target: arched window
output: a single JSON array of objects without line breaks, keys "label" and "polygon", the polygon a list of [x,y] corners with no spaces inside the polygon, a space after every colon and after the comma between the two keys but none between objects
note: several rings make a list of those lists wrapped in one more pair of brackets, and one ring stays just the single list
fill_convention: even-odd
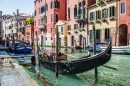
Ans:
[{"label": "arched window", "polygon": [[60,8],[60,2],[57,1],[59,0],[56,0],[55,3],[55,8],[61,9]]},{"label": "arched window", "polygon": [[52,0],[50,4],[50,9],[54,8],[53,7],[53,0]]},{"label": "arched window", "polygon": [[77,17],[77,5],[75,5],[74,10],[74,17]]}]

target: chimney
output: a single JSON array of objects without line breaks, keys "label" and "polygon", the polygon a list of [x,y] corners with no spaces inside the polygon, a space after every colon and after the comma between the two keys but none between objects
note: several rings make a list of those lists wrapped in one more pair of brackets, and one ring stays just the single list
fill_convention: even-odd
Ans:
[{"label": "chimney", "polygon": [[17,17],[19,14],[19,9],[17,9]]}]

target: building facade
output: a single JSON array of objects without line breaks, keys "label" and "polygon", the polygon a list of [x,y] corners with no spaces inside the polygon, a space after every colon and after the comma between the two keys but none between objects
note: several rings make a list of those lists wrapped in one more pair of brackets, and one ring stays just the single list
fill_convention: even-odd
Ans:
[{"label": "building facade", "polygon": [[118,38],[119,46],[124,46],[129,45],[130,41],[130,0],[119,0],[119,21],[118,28],[119,26],[118,33]]},{"label": "building facade", "polygon": [[34,32],[34,25],[28,24],[30,25],[26,25],[25,30],[25,35],[24,39],[26,39],[23,41],[29,42],[31,46],[33,40],[32,40]]},{"label": "building facade", "polygon": [[1,43],[3,39],[3,35],[2,22],[2,11],[0,11],[0,43]]},{"label": "building facade", "polygon": [[117,41],[118,35],[117,36],[118,26],[118,12],[119,14],[118,9],[118,1],[116,0],[96,0],[96,3],[92,5],[91,4],[88,8],[88,14],[89,26],[88,24],[89,28],[89,42],[92,43],[93,41],[93,30],[92,32],[93,28],[92,29],[93,25],[95,25],[96,33],[96,42],[109,42],[109,40],[110,36],[114,36],[112,37],[112,41],[113,45],[118,45],[118,39]]},{"label": "building facade", "polygon": [[[55,28],[55,24],[59,21],[57,20],[66,20],[67,12],[66,14],[66,10],[67,4],[66,6],[67,0],[35,0],[34,3],[34,17],[35,15],[34,20],[34,32],[36,32],[37,30],[39,40],[39,44],[41,45],[45,44],[43,45],[52,45],[52,43],[54,43]],[[36,34],[35,36],[35,44],[36,42]]]},{"label": "building facade", "polygon": [[[23,19],[28,18],[31,16],[27,14],[22,13],[20,14],[19,15],[19,11],[18,9],[16,13],[13,13],[13,15],[4,15],[3,17],[3,21],[2,21],[4,33],[3,35],[3,39],[6,39],[6,37],[9,37],[10,40],[12,37],[13,32],[15,35],[15,39],[19,38],[18,37],[18,30],[19,32],[18,22],[22,20]],[[19,24],[19,26],[20,26],[20,25]]]},{"label": "building facade", "polygon": [[96,0],[67,0],[67,26],[68,24],[67,29],[67,45],[68,47],[72,46],[76,46],[83,47],[85,44],[85,46],[88,45],[88,25],[87,27],[88,22],[86,21],[88,21],[87,14],[88,11],[87,10],[88,5],[90,5],[96,2],[94,1]]},{"label": "building facade", "polygon": [[[63,46],[67,47],[67,21],[65,20],[60,20],[56,23],[55,27],[58,26],[59,40],[60,45]],[[55,31],[55,35],[54,38],[55,36],[54,41],[55,43],[54,44],[56,47],[56,29]]]}]

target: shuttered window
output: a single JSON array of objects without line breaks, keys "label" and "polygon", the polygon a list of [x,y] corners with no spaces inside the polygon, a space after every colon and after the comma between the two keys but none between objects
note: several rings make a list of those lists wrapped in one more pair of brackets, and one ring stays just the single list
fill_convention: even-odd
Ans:
[{"label": "shuttered window", "polygon": [[93,32],[94,31],[90,30],[90,42],[94,41],[93,40]]},{"label": "shuttered window", "polygon": [[71,31],[71,25],[68,25],[67,27],[67,31]]},{"label": "shuttered window", "polygon": [[56,32],[57,29],[55,27],[55,35],[57,31]]},{"label": "shuttered window", "polygon": [[115,7],[113,6],[111,7],[108,8],[109,13],[108,16],[110,17],[115,16]]},{"label": "shuttered window", "polygon": [[100,42],[100,30],[96,30],[96,41],[99,42]]},{"label": "shuttered window", "polygon": [[77,30],[78,28],[78,24],[74,24],[74,30]]},{"label": "shuttered window", "polygon": [[47,15],[46,17],[46,25],[47,23]]},{"label": "shuttered window", "polygon": [[51,22],[53,22],[53,14],[51,14]]},{"label": "shuttered window", "polygon": [[102,9],[101,12],[101,19],[109,17],[108,16],[108,9],[106,8],[104,9]]},{"label": "shuttered window", "polygon": [[50,9],[54,8],[53,7],[53,1],[51,1],[50,5]]},{"label": "shuttered window", "polygon": [[108,27],[106,30],[105,28],[105,40],[108,39],[109,39],[110,35],[110,33],[109,35],[110,31]]},{"label": "shuttered window", "polygon": [[63,33],[63,26],[61,26],[61,33]]},{"label": "shuttered window", "polygon": [[70,20],[70,8],[68,8],[68,20]]},{"label": "shuttered window", "polygon": [[126,12],[126,2],[123,2],[119,5],[121,6],[120,9],[120,14],[125,14]]},{"label": "shuttered window", "polygon": [[94,21],[94,12],[91,12],[90,15],[90,21]]},{"label": "shuttered window", "polygon": [[51,28],[51,33],[53,33],[53,28]]},{"label": "shuttered window", "polygon": [[56,16],[56,22],[58,22],[59,18],[57,13]]},{"label": "shuttered window", "polygon": [[59,0],[56,0],[55,3],[55,8],[61,9],[60,8],[60,2],[57,1]]},{"label": "shuttered window", "polygon": [[74,17],[77,17],[77,7],[75,7],[74,10]]},{"label": "shuttered window", "polygon": [[86,11],[86,8],[84,6],[83,11],[83,18],[86,18],[86,13],[85,15]]}]

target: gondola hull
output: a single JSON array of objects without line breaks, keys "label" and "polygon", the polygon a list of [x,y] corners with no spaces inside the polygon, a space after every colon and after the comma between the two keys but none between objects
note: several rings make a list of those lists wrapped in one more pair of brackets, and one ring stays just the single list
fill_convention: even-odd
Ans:
[{"label": "gondola hull", "polygon": [[[58,66],[58,73],[65,74],[74,74],[81,73],[87,71],[88,71],[95,68],[100,66],[106,63],[110,60],[112,51],[112,43],[110,40],[110,43],[106,50],[101,52],[101,53],[98,54],[90,57],[84,57],[74,60],[70,61],[64,60],[59,61]],[[53,61],[45,60],[44,58],[40,58],[40,64],[41,64],[46,68],[51,69],[49,70],[55,71],[55,62]]]}]

